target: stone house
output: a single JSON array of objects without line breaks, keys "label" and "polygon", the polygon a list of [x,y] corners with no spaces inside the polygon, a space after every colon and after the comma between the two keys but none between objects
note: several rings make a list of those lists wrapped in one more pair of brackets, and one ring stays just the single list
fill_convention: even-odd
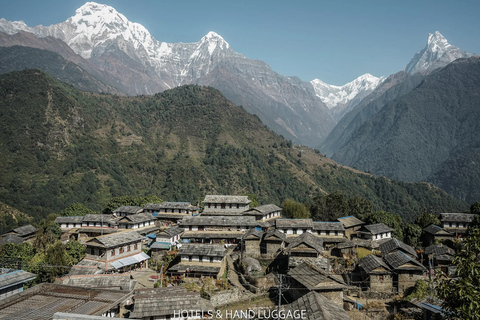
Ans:
[{"label": "stone house", "polygon": [[[311,291],[293,302],[285,306],[284,308],[286,316],[286,320],[295,320],[299,319],[308,320],[349,320],[351,319],[343,308],[317,292]],[[300,310],[306,310],[305,317],[296,317],[294,313]]]},{"label": "stone house", "polygon": [[358,268],[363,282],[363,285],[372,291],[379,292],[391,293],[393,290],[393,282],[392,271],[390,267],[384,262],[382,258],[374,255],[368,255],[359,260],[358,264]]},{"label": "stone house", "polygon": [[358,238],[368,240],[372,240],[376,241],[377,240],[390,239],[392,236],[393,229],[389,227],[383,223],[376,223],[378,224],[364,225],[359,229],[358,228],[357,234]]},{"label": "stone house", "polygon": [[142,251],[142,240],[145,238],[135,231],[123,231],[107,235],[99,236],[89,240],[85,243],[86,247],[86,256],[83,260],[91,260],[102,265],[102,269],[105,271],[125,271],[133,269],[147,267],[147,261],[150,257]]},{"label": "stone house", "polygon": [[398,251],[401,251],[409,255],[415,259],[417,258],[417,253],[414,248],[410,246],[395,238],[391,238],[391,239],[379,245],[379,249],[381,252],[382,256],[384,256],[390,253]]},{"label": "stone house", "polygon": [[85,217],[81,216],[60,216],[55,219],[55,223],[57,223],[63,231],[67,231],[71,229],[80,228],[82,227],[83,218]]},{"label": "stone house", "polygon": [[277,219],[281,217],[282,210],[283,209],[273,204],[268,204],[266,205],[262,205],[248,210],[243,213],[244,215],[248,215],[255,216],[256,220],[259,221],[268,221],[273,219]]},{"label": "stone house", "polygon": [[131,215],[139,214],[139,213],[143,212],[143,208],[139,206],[130,206],[122,205],[113,211],[113,214],[119,217],[123,217]]},{"label": "stone house", "polygon": [[441,213],[440,215],[441,227],[445,230],[456,236],[460,236],[464,234],[467,229],[469,224],[472,223],[474,218],[475,218],[476,214],[460,213]]},{"label": "stone house", "polygon": [[250,201],[247,196],[218,195],[206,195],[206,196],[203,202],[204,206],[203,212],[201,214],[204,216],[213,216],[242,215],[242,213],[248,210]]},{"label": "stone house", "polygon": [[453,234],[441,227],[434,224],[431,224],[426,227],[423,230],[422,238],[425,246],[428,246],[437,242],[450,241],[454,239],[454,234]]},{"label": "stone house", "polygon": [[163,202],[158,204],[154,203],[149,203],[143,207],[144,211],[153,214],[156,218],[158,220],[167,225],[176,224],[180,220],[186,217],[190,217],[198,214],[198,208],[189,202]]},{"label": "stone house", "polygon": [[156,226],[155,225],[156,218],[150,213],[146,212],[136,214],[123,216],[120,219],[116,220],[116,225],[117,223],[119,229],[139,229],[152,226]]},{"label": "stone house", "polygon": [[304,233],[312,233],[313,227],[313,221],[310,219],[275,219],[275,228],[281,232],[288,236],[286,237],[296,236],[300,235]]},{"label": "stone house", "polygon": [[412,257],[406,254],[401,251],[397,251],[386,255],[384,257],[385,262],[390,266],[394,274],[393,281],[394,288],[396,288],[399,293],[403,293],[405,289],[414,286],[417,280],[424,280],[426,276],[426,268],[418,261]]},{"label": "stone house", "polygon": [[161,242],[168,243],[172,245],[180,242],[181,240],[181,236],[184,232],[183,228],[177,226],[173,226],[162,230],[156,234],[156,242]]},{"label": "stone house", "polygon": [[17,293],[23,292],[23,286],[26,282],[34,280],[36,278],[36,274],[31,273],[23,270],[15,270],[5,269],[1,268],[0,271],[0,300],[4,299],[8,297]]},{"label": "stone house", "polygon": [[345,231],[345,236],[349,239],[351,240],[352,238],[357,236],[357,232],[361,227],[362,226],[366,223],[362,221],[354,216],[345,216],[347,217],[342,217],[337,219],[337,221],[341,222],[343,224]]},{"label": "stone house", "polygon": [[183,242],[208,243],[238,244],[246,231],[257,226],[258,224],[253,216],[200,216],[188,217],[178,222],[179,227],[184,228],[185,232],[181,237]]},{"label": "stone house", "polygon": [[170,267],[167,271],[173,276],[178,275],[188,277],[210,276],[215,277],[218,279],[223,275],[225,268],[225,257],[227,253],[227,249],[223,245],[217,244],[185,243],[181,245],[178,255],[180,258],[180,262]]},{"label": "stone house", "polygon": [[288,256],[288,269],[292,268],[300,264],[305,261],[309,261],[313,263],[320,258],[322,258],[323,246],[323,240],[320,238],[312,234],[307,232],[297,237],[291,238],[287,238],[288,246],[284,249],[284,253]]},{"label": "stone house", "polygon": [[284,249],[287,237],[284,233],[274,229],[271,229],[265,233],[261,243],[261,253],[274,257],[273,256],[277,254]]},{"label": "stone house", "polygon": [[243,253],[249,256],[253,257],[257,257],[261,255],[261,243],[264,233],[256,228],[252,228],[245,233],[242,238],[243,245],[242,249]]},{"label": "stone house", "polygon": [[296,300],[312,291],[316,292],[329,299],[339,306],[343,306],[344,295],[344,291],[348,288],[345,282],[339,276],[332,275],[312,264],[307,262],[304,262],[287,272],[290,277],[290,288],[288,291],[289,296]]},{"label": "stone house", "polygon": [[443,272],[448,275],[449,271],[449,268],[452,264],[453,259],[455,255],[455,251],[451,248],[441,243],[440,244],[436,244],[429,246],[425,248],[425,254],[427,258],[425,261],[427,267],[431,267],[436,270],[439,270]]},{"label": "stone house", "polygon": [[337,221],[333,222],[313,221],[313,228],[312,233],[323,239],[324,245],[324,250],[330,251],[331,250],[347,240],[345,237],[345,229],[342,223]]},{"label": "stone house", "polygon": [[34,239],[38,230],[38,229],[33,226],[29,224],[14,229],[7,233],[8,234],[12,234],[17,236],[21,238],[24,242],[28,242]]}]

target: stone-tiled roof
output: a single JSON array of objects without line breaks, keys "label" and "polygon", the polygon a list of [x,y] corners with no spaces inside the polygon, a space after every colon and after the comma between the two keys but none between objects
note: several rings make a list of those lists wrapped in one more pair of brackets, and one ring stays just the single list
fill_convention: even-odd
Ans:
[{"label": "stone-tiled roof", "polygon": [[435,256],[439,255],[443,255],[447,254],[451,256],[455,255],[455,251],[451,248],[445,245],[441,244],[435,244],[425,248],[425,253],[428,255],[432,254]]},{"label": "stone-tiled roof", "polygon": [[304,244],[314,249],[319,253],[321,253],[323,249],[323,240],[320,238],[312,234],[307,232],[293,238],[289,238],[287,241],[289,242],[288,246],[285,249],[287,253],[291,252],[293,250],[297,247],[303,244]]},{"label": "stone-tiled roof", "polygon": [[292,303],[284,307],[285,311],[292,311],[285,314],[292,314],[292,317],[287,317],[284,319],[291,320],[296,319],[294,316],[294,312],[300,310],[306,310],[304,320],[349,320],[350,318],[343,308],[316,292],[313,291],[301,297]]},{"label": "stone-tiled roof", "polygon": [[114,215],[110,214],[86,214],[83,218],[82,222],[101,222],[103,221],[105,223],[118,220],[122,217],[115,217]]},{"label": "stone-tiled roof", "polygon": [[75,224],[81,224],[84,218],[84,216],[60,216],[55,219],[55,223],[60,224],[64,223]]},{"label": "stone-tiled roof", "polygon": [[257,224],[255,217],[251,216],[196,216],[194,217],[186,217],[182,220],[178,222],[179,225],[184,226],[220,226],[225,227],[232,226],[230,227],[237,226],[256,226]]},{"label": "stone-tiled roof", "polygon": [[33,280],[36,278],[36,274],[31,273],[23,270],[16,270],[12,271],[0,274],[0,289],[3,289],[11,286],[17,284],[23,283],[28,281]]},{"label": "stone-tiled roof", "polygon": [[383,223],[375,223],[377,224],[366,225],[362,226],[359,232],[364,232],[369,233],[373,235],[384,233],[392,232],[394,230]]},{"label": "stone-tiled roof", "polygon": [[139,232],[133,231],[126,231],[122,232],[119,232],[107,235],[100,236],[92,239],[86,242],[87,245],[92,246],[98,246],[108,248],[112,248],[131,243],[134,243],[142,241],[145,238],[138,233]]},{"label": "stone-tiled roof", "polygon": [[171,209],[192,210],[197,210],[197,207],[193,206],[190,202],[163,202],[158,204],[156,203],[149,203],[144,206],[144,209],[158,211],[166,209]]},{"label": "stone-tiled roof", "polygon": [[[419,262],[415,259],[406,254],[401,251],[398,251],[391,253],[384,256],[384,259],[392,269],[401,270],[425,270],[425,267]],[[413,264],[413,266],[409,267],[402,267],[406,264]]]},{"label": "stone-tiled roof", "polygon": [[195,255],[206,256],[223,257],[226,255],[227,249],[223,245],[217,244],[210,244],[190,243],[184,243],[181,247],[178,254],[181,255]]},{"label": "stone-tiled roof", "polygon": [[410,246],[395,238],[393,238],[388,241],[384,243],[382,243],[379,247],[380,250],[382,255],[383,256],[395,250],[401,250],[415,257],[417,256],[417,254],[414,248]]},{"label": "stone-tiled roof", "polygon": [[[384,262],[382,258],[379,257],[372,254],[373,255],[368,255],[364,257],[359,260],[358,265],[361,268],[367,273],[378,273],[372,271],[374,270],[381,267],[385,269],[386,272],[390,272],[391,270],[389,266]],[[383,272],[378,272],[381,273],[385,273]]]},{"label": "stone-tiled roof", "polygon": [[22,237],[24,237],[35,233],[39,230],[30,224],[28,225],[27,225],[13,229],[13,232],[17,234]]},{"label": "stone-tiled roof", "polygon": [[116,289],[130,291],[134,289],[137,280],[133,279],[129,274],[97,274],[95,275],[84,275],[68,276],[56,279],[55,283],[60,284],[72,286],[78,286],[86,288]]},{"label": "stone-tiled roof", "polygon": [[155,220],[155,218],[151,213],[145,212],[141,212],[143,213],[139,213],[130,215],[123,217],[119,220],[118,219],[118,223],[124,223],[133,224],[145,222]]},{"label": "stone-tiled roof", "polygon": [[182,239],[241,239],[244,234],[244,232],[240,231],[185,231],[181,236]]},{"label": "stone-tiled roof", "polygon": [[313,229],[313,221],[310,219],[277,219],[276,218],[275,223],[277,229],[291,228],[304,229]]},{"label": "stone-tiled roof", "polygon": [[105,264],[106,263],[95,260],[91,260],[86,258],[84,258],[75,265],[71,267],[71,268],[67,276],[84,275],[90,275],[102,273],[105,269]]},{"label": "stone-tiled roof", "polygon": [[177,235],[182,234],[184,231],[184,229],[177,226],[175,226],[163,230],[158,233],[157,234],[157,238],[160,237],[173,237]]},{"label": "stone-tiled roof", "polygon": [[252,228],[246,232],[242,238],[244,240],[258,240],[262,239],[264,233],[262,231],[255,229],[257,228]]},{"label": "stone-tiled roof", "polygon": [[320,230],[333,231],[345,231],[344,225],[340,222],[328,222],[318,221],[314,221],[313,224],[313,230],[317,230],[322,231]]},{"label": "stone-tiled roof", "polygon": [[425,232],[433,235],[441,234],[444,235],[450,235],[454,236],[452,234],[439,226],[438,226],[434,224],[431,224],[429,225],[422,230],[425,231]]},{"label": "stone-tiled roof", "polygon": [[[288,272],[288,276],[289,275],[307,289],[312,290],[342,290],[348,286],[342,281],[330,275],[325,271],[317,267],[312,264],[307,262],[304,262],[299,265]],[[319,284],[326,283],[323,285]]]},{"label": "stone-tiled roof", "polygon": [[187,292],[184,286],[176,286],[178,287],[173,287],[150,289],[145,289],[135,290],[134,295],[134,309],[130,316],[132,317],[144,319],[145,318],[163,318],[166,316],[173,315],[175,310],[187,310],[191,311],[212,310],[214,309],[209,301],[200,297],[200,293],[196,292]]},{"label": "stone-tiled roof", "polygon": [[279,231],[275,229],[271,229],[273,230],[270,230],[265,233],[264,240],[277,240],[286,241],[287,239],[286,235],[282,232]]},{"label": "stone-tiled roof", "polygon": [[339,221],[343,224],[345,228],[349,228],[365,224],[365,223],[356,217],[354,216],[345,216],[347,217],[343,217],[336,219]]},{"label": "stone-tiled roof", "polygon": [[476,215],[477,214],[459,213],[440,213],[441,219],[439,219],[443,222],[460,222],[471,223],[475,217]]},{"label": "stone-tiled roof", "polygon": [[118,214],[122,213],[131,214],[135,214],[140,213],[143,209],[142,207],[138,206],[127,206],[123,205],[113,211],[114,213]]},{"label": "stone-tiled roof", "polygon": [[8,243],[19,244],[23,243],[23,241],[24,239],[16,234],[5,234],[0,237],[0,245],[2,245]]},{"label": "stone-tiled roof", "polygon": [[280,211],[283,209],[273,204],[265,204],[267,205],[262,205],[248,210],[243,213],[243,214],[248,215],[260,215],[262,216],[267,215],[270,213]]},{"label": "stone-tiled roof", "polygon": [[251,202],[249,201],[247,196],[243,196],[225,195],[206,195],[206,196],[203,202],[206,203],[218,203],[247,204]]}]

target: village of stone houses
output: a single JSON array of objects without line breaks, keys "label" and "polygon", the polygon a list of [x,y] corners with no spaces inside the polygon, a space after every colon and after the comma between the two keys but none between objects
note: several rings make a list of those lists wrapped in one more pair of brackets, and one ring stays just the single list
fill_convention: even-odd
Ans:
[{"label": "village of stone houses", "polygon": [[[110,214],[87,214],[83,216],[59,216],[55,221],[62,231],[61,241],[78,240],[85,248],[85,257],[52,283],[42,283],[24,289],[24,284],[36,278],[36,274],[19,269],[3,268],[0,277],[0,319],[103,319],[110,317],[148,320],[153,319],[326,319],[330,320],[357,319],[441,319],[444,312],[439,301],[432,297],[404,299],[414,289],[420,279],[432,287],[437,277],[455,277],[455,266],[451,263],[455,254],[454,243],[459,243],[475,215],[464,213],[439,213],[440,225],[431,224],[423,229],[422,240],[429,245],[416,249],[393,237],[393,229],[382,223],[368,225],[355,216],[346,216],[333,221],[313,221],[309,219],[285,219],[281,208],[273,204],[263,204],[250,209],[248,196],[222,195],[205,195],[202,211],[197,204],[182,202],[147,203],[144,207],[120,206]],[[38,229],[27,224],[1,236],[0,244],[32,242]]]}]

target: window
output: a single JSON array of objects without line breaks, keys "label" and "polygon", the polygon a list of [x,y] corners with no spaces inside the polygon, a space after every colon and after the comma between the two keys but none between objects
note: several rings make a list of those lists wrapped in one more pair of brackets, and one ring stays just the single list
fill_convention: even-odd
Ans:
[{"label": "window", "polygon": [[115,256],[115,250],[114,248],[111,252],[111,256]]},{"label": "window", "polygon": [[226,204],[224,203],[222,203],[221,206],[222,209],[225,209],[226,208]]},{"label": "window", "polygon": [[138,244],[134,244],[134,250],[137,250],[138,246]]},{"label": "window", "polygon": [[214,261],[213,257],[210,257],[210,263],[213,263],[213,259]]},{"label": "window", "polygon": [[379,275],[379,279],[380,281],[384,281],[384,275]]},{"label": "window", "polygon": [[192,256],[189,256],[188,258],[191,263],[192,260]]},{"label": "window", "polygon": [[203,262],[203,257],[201,256],[199,256],[199,262]]},{"label": "window", "polygon": [[127,248],[127,252],[130,252],[131,251],[131,247],[130,244]]},{"label": "window", "polygon": [[120,247],[119,250],[119,254],[125,253],[124,252],[124,247]]},{"label": "window", "polygon": [[297,229],[293,229],[293,234],[297,234]]}]

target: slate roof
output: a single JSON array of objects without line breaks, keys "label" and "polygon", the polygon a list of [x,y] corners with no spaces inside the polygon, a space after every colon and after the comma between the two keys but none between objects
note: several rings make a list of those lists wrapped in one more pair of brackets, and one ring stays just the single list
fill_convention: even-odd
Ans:
[{"label": "slate roof", "polygon": [[254,216],[197,216],[191,217],[189,216],[178,222],[179,225],[184,226],[220,226],[224,227],[241,226],[256,226],[257,223]]},{"label": "slate roof", "polygon": [[[290,270],[287,275],[289,275],[307,289],[312,290],[339,290],[346,289],[347,285],[342,281],[334,277],[321,269],[310,263],[304,261],[296,267]],[[326,284],[326,282],[329,282],[332,281],[332,283]]]},{"label": "slate roof", "polygon": [[425,253],[428,255],[433,254],[434,256],[441,255],[451,255],[451,256],[455,255],[455,251],[451,248],[445,245],[439,244],[435,244],[425,248]]},{"label": "slate roof", "polygon": [[196,292],[187,292],[184,286],[177,286],[173,287],[150,289],[142,289],[134,291],[134,309],[130,316],[143,319],[146,318],[164,317],[168,315],[173,315],[175,310],[215,310],[209,301],[200,297],[200,293]]},{"label": "slate roof", "polygon": [[173,237],[177,235],[182,234],[184,231],[184,229],[177,226],[175,226],[163,230],[158,233],[157,232],[157,237]]},{"label": "slate roof", "polygon": [[265,205],[257,206],[257,207],[250,209],[244,212],[243,214],[248,215],[262,216],[267,215],[270,213],[280,211],[283,209],[273,204],[267,204]]},{"label": "slate roof", "polygon": [[438,226],[434,224],[431,224],[429,225],[422,230],[425,231],[425,232],[433,235],[441,234],[446,235],[450,235],[454,236],[452,234],[439,226]]},{"label": "slate roof", "polygon": [[127,206],[123,205],[121,206],[113,211],[113,212],[118,214],[120,213],[135,214],[140,213],[143,209],[142,207],[138,206]]},{"label": "slate roof", "polygon": [[32,234],[37,232],[39,230],[30,224],[29,224],[27,225],[13,229],[12,231],[22,237],[24,237]]},{"label": "slate roof", "polygon": [[221,268],[219,264],[213,265],[207,262],[203,263],[199,263],[182,261],[178,264],[172,266],[168,268],[169,271],[173,271],[181,273],[185,272],[188,270],[190,272],[198,272],[211,274],[213,275],[218,274]]},{"label": "slate roof", "polygon": [[362,226],[359,232],[365,232],[374,235],[382,233],[392,232],[394,230],[383,223],[378,223],[376,224],[366,225]]},{"label": "slate roof", "polygon": [[127,300],[132,295],[128,292],[119,290],[108,290],[68,286],[46,283],[42,283],[15,295],[3,299],[0,305],[0,319],[19,320],[19,319],[26,320],[50,320],[56,312],[67,311],[74,314],[97,315],[101,315]]},{"label": "slate roof", "polygon": [[287,239],[286,235],[282,232],[279,231],[275,229],[271,229],[273,230],[270,230],[265,233],[264,240],[277,240],[286,241]]},{"label": "slate roof", "polygon": [[206,203],[219,203],[246,204],[250,203],[250,200],[248,200],[248,196],[243,196],[223,195],[206,195],[206,196],[203,202]]},{"label": "slate roof", "polygon": [[381,252],[382,256],[383,256],[393,251],[398,249],[403,251],[415,257],[417,256],[417,254],[414,248],[410,246],[395,238],[391,238],[390,240],[381,244],[380,244],[379,248]]},{"label": "slate roof", "polygon": [[16,270],[1,274],[0,275],[0,290],[3,289],[7,288],[16,284],[18,284],[33,280],[36,278],[36,274],[31,273],[23,270]]},{"label": "slate roof", "polygon": [[84,216],[60,216],[55,219],[55,223],[59,224],[66,223],[70,223],[81,224],[84,218]]},{"label": "slate roof", "polygon": [[143,208],[152,210],[171,209],[194,210],[197,210],[197,207],[193,206],[190,202],[163,202],[159,204],[148,203],[148,204]]},{"label": "slate roof", "polygon": [[123,232],[119,232],[107,235],[99,236],[92,239],[86,242],[87,245],[94,246],[98,246],[108,248],[112,248],[128,244],[142,241],[145,238],[135,231],[125,231]]},{"label": "slate roof", "polygon": [[[391,269],[383,260],[383,259],[377,256],[372,254],[373,255],[368,255],[360,259],[358,263],[358,266],[363,269],[366,273],[370,273],[374,270],[381,267],[385,269],[387,273],[388,272],[392,270]],[[385,273],[383,272],[379,272],[380,273]],[[377,273],[377,272],[373,272],[373,273]]]},{"label": "slate roof", "polygon": [[78,286],[86,288],[116,289],[129,291],[133,290],[138,280],[133,279],[129,274],[98,274],[96,275],[84,275],[68,276],[56,279],[55,282],[56,284],[60,284],[72,286]]},{"label": "slate roof", "polygon": [[147,212],[141,212],[143,213],[139,213],[130,215],[123,217],[119,220],[118,219],[118,223],[125,223],[132,224],[141,223],[143,222],[155,220],[155,218],[151,213]]},{"label": "slate roof", "polygon": [[223,257],[227,254],[227,249],[223,245],[217,244],[212,244],[190,243],[184,243],[181,247],[178,254],[181,255],[199,255],[204,256]]},{"label": "slate roof", "polygon": [[181,236],[182,239],[241,239],[244,234],[244,232],[240,231],[185,231]]},{"label": "slate roof", "polygon": [[354,216],[345,216],[347,217],[343,217],[336,219],[343,224],[345,228],[349,228],[365,224],[365,222],[361,221],[361,220]]},{"label": "slate roof", "polygon": [[16,234],[5,234],[0,237],[0,245],[7,244],[5,243],[22,244],[24,239]]},{"label": "slate roof", "polygon": [[254,228],[252,228],[245,233],[242,238],[244,240],[261,240],[263,236],[263,232]]},{"label": "slate roof", "polygon": [[313,224],[313,230],[317,230],[322,231],[320,230],[335,231],[345,231],[344,225],[340,222],[328,222],[318,221],[314,221]]},{"label": "slate roof", "polygon": [[477,214],[461,213],[440,213],[441,219],[439,219],[443,222],[462,222],[471,223],[475,217],[476,215]]},{"label": "slate roof", "polygon": [[118,220],[122,217],[115,217],[114,215],[110,214],[86,214],[83,218],[83,222],[101,222],[103,221],[105,223],[117,220]]},{"label": "slate roof", "polygon": [[313,229],[313,221],[310,219],[276,219],[275,221],[275,225],[277,229],[291,228],[312,229]]},{"label": "slate roof", "polygon": [[75,265],[71,267],[70,272],[69,270],[68,276],[83,275],[90,275],[102,273],[105,269],[105,263],[103,262],[88,259],[84,258]]},{"label": "slate roof", "polygon": [[305,244],[313,248],[319,253],[321,253],[323,249],[323,240],[320,238],[310,233],[306,232],[296,237],[290,238],[287,240],[289,243],[285,250],[288,253],[292,251],[294,249],[302,244]]},{"label": "slate roof", "polygon": [[[425,267],[419,262],[415,259],[404,253],[400,251],[396,251],[396,252],[391,253],[384,256],[384,259],[393,269],[398,270],[425,270]],[[406,264],[407,264],[410,263],[414,265],[413,267],[401,267]]]},{"label": "slate roof", "polygon": [[294,312],[300,310],[306,310],[304,320],[350,320],[350,318],[343,308],[332,301],[326,298],[320,294],[313,291],[301,297],[292,303],[285,306],[284,309],[288,315],[293,315],[292,317],[287,317],[284,319],[291,320],[298,319],[294,317]]}]

